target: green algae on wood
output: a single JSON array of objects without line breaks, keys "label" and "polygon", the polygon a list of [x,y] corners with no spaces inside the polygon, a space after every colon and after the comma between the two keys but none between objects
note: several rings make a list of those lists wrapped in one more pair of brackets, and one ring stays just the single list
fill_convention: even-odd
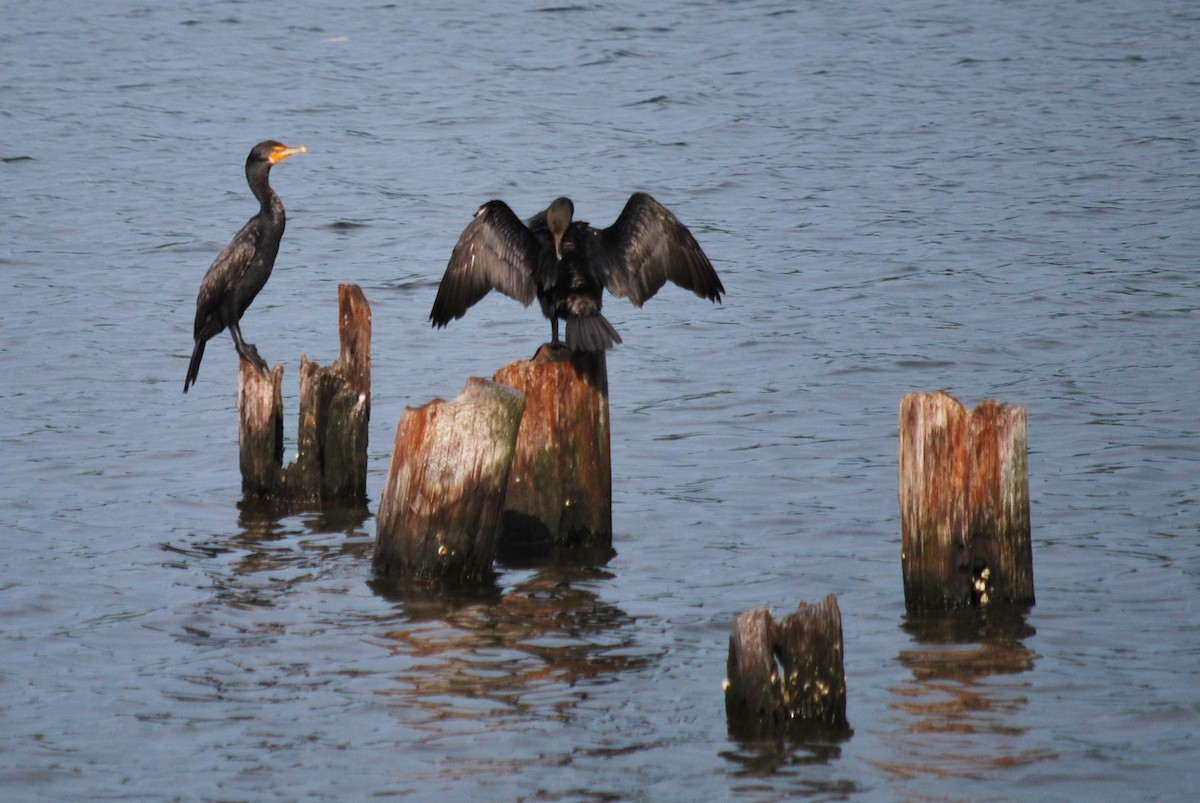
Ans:
[{"label": "green algae on wood", "polygon": [[525,403],[524,396],[506,385],[472,377],[458,396],[449,401],[436,399],[418,408],[405,408],[398,425],[388,475],[379,506],[373,564],[377,573],[435,585],[476,585],[491,579],[506,490]]},{"label": "green algae on wood", "polygon": [[608,387],[605,352],[577,351],[545,344],[531,360],[516,361],[498,370],[492,379],[515,388],[527,397],[506,498],[501,553],[516,558],[577,549],[607,559],[612,552],[612,489]]}]

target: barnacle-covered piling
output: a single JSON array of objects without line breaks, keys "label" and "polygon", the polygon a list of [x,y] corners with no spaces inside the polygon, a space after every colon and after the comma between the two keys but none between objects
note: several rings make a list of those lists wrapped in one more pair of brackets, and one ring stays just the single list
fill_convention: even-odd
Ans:
[{"label": "barnacle-covered piling", "polygon": [[822,735],[845,735],[850,732],[846,714],[846,690],[840,610],[835,597],[830,595],[816,606],[801,602],[799,608],[777,623],[765,607],[754,609],[735,616],[731,631],[725,688],[727,723],[731,734],[737,738],[752,739],[785,735],[800,736],[818,733]]},{"label": "barnacle-covered piling", "polygon": [[1027,454],[1027,421],[1024,407],[985,401],[969,412],[950,395],[942,392],[906,394],[900,405],[899,492],[902,532],[902,565],[906,606],[910,613],[1009,603],[1028,605],[1034,602]]}]

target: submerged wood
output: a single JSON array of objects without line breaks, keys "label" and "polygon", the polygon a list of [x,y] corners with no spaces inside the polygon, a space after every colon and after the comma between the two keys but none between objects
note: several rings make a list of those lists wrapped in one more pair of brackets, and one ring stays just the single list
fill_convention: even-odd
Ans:
[{"label": "submerged wood", "polygon": [[734,620],[730,639],[725,696],[727,722],[730,732],[737,738],[749,739],[783,735],[836,734],[848,731],[841,617],[836,598],[832,594],[815,606],[802,602],[797,610],[777,623],[765,607],[739,614]]},{"label": "submerged wood", "polygon": [[1024,407],[985,401],[969,412],[947,393],[906,394],[900,405],[899,494],[902,530],[902,561],[906,606],[910,612],[944,610],[1001,603],[1034,604],[1027,456],[1027,421]]},{"label": "submerged wood", "polygon": [[365,504],[367,450],[371,395],[371,310],[359,286],[346,283],[339,286],[339,330],[341,350],[338,360],[326,368],[301,355],[300,398],[297,460],[283,469],[282,367],[277,365],[270,375],[263,375],[245,360],[241,360],[239,387],[240,442],[243,494],[249,499],[289,505]]},{"label": "submerged wood", "polygon": [[523,395],[508,386],[473,377],[453,401],[437,399],[417,408],[405,408],[398,425],[389,471],[377,515],[377,532],[373,564],[377,573],[444,585],[476,584],[490,580],[507,485],[525,402]]},{"label": "submerged wood", "polygon": [[494,380],[519,390],[527,399],[506,496],[501,546],[504,557],[516,559],[564,549],[611,555],[612,531],[612,489],[608,389],[605,352],[578,351],[548,344],[541,346],[532,359],[514,362],[496,372]]}]

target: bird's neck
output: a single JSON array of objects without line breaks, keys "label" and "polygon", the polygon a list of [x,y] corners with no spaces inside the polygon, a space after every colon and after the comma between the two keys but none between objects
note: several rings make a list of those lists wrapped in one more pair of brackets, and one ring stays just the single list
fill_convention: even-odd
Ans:
[{"label": "bird's neck", "polygon": [[259,202],[263,212],[269,212],[275,210],[282,210],[282,204],[279,197],[268,184],[264,183],[252,187],[255,197]]},{"label": "bird's neck", "polygon": [[254,195],[259,202],[262,213],[267,216],[282,218],[284,213],[283,206],[278,196],[270,186],[267,171],[247,174],[248,183]]},{"label": "bird's neck", "polygon": [[268,238],[272,238],[277,242],[282,235],[286,224],[285,210],[279,196],[268,187],[264,193],[258,197],[261,205],[259,218],[262,222],[261,235]]}]

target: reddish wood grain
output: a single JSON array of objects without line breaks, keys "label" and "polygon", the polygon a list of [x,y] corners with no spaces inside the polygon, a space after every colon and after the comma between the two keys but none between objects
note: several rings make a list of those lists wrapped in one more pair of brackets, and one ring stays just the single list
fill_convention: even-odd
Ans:
[{"label": "reddish wood grain", "polygon": [[516,361],[496,372],[493,379],[517,389],[527,398],[505,503],[504,552],[511,554],[555,548],[579,548],[611,552],[612,528],[611,508],[612,488],[607,371],[604,352],[579,352],[543,345],[531,360]]},{"label": "reddish wood grain", "polygon": [[910,611],[940,610],[1000,603],[1034,603],[1027,456],[1027,421],[1025,408],[986,400],[969,412],[946,392],[906,394],[900,406],[899,496],[902,530],[902,560],[906,605]]},{"label": "reddish wood grain", "polygon": [[448,585],[477,584],[490,578],[508,480],[525,402],[523,395],[507,386],[471,377],[461,394],[451,401],[437,399],[417,408],[406,408],[398,425],[389,472],[378,510],[374,565],[377,573]]}]

